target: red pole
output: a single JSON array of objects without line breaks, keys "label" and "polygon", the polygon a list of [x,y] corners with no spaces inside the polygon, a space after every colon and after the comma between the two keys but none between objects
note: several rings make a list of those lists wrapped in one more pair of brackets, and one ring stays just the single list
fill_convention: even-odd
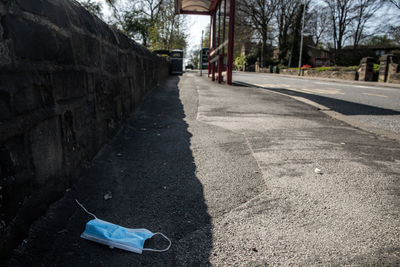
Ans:
[{"label": "red pole", "polygon": [[229,23],[229,28],[228,53],[227,72],[227,82],[230,86],[232,83],[232,79],[233,59],[234,39],[234,27],[235,21],[234,23],[235,15],[235,0],[230,0],[230,4]]},{"label": "red pole", "polygon": [[[223,39],[222,43],[224,43],[225,42],[226,34],[225,35],[226,29],[226,1],[228,0],[224,0],[224,9],[223,26]],[[222,50],[222,59],[223,69],[225,68],[224,64],[225,52],[225,47],[223,47]]]},{"label": "red pole", "polygon": [[[211,39],[212,25],[213,17],[211,14],[210,19],[210,23],[209,38],[209,50],[208,50],[210,54],[211,48]],[[210,56],[208,53],[208,77],[210,76],[211,70],[210,60]]]},{"label": "red pole", "polygon": [[[217,4],[217,10],[219,11],[215,13],[219,16],[215,18],[219,21],[217,23],[217,29],[216,33],[217,35],[217,46],[218,48],[221,43],[220,39],[221,35],[220,28],[221,30],[221,11],[220,7],[221,5],[221,1],[219,0]],[[218,51],[218,60],[216,61],[217,65],[218,81],[219,83],[220,81],[220,74],[221,76],[220,69],[220,59],[219,54],[220,56],[220,51]]]},{"label": "red pole", "polygon": [[222,81],[222,65],[221,67],[222,60],[222,56],[220,55],[218,55],[218,83],[221,83]]},{"label": "red pole", "polygon": [[[216,27],[216,11],[214,11],[214,13],[212,15],[213,21],[212,26],[213,24],[213,32],[212,36],[213,34],[212,43],[212,48],[214,51],[215,47],[215,41],[216,33],[215,35]],[[212,64],[212,81],[215,81],[215,60]]]}]

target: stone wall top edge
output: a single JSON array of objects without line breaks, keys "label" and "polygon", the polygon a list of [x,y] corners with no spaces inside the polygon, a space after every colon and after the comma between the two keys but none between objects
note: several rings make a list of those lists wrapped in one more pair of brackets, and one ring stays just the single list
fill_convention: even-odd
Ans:
[{"label": "stone wall top edge", "polygon": [[[28,13],[37,18],[37,23],[43,20],[47,20],[46,23],[50,22],[56,27],[60,27],[60,29],[64,30],[70,34],[74,34],[74,27],[76,27],[88,35],[94,35],[106,43],[116,46],[123,51],[128,51],[132,50],[136,53],[144,56],[157,58],[155,53],[133,40],[120,30],[109,25],[96,16],[89,12],[77,2],[73,0],[42,0],[40,5],[33,5],[32,0],[15,0],[18,6],[9,4],[8,11],[4,11],[10,15],[19,16],[23,13]],[[46,10],[47,5],[62,10],[60,18],[56,18],[53,14],[49,14],[51,10]],[[2,10],[2,4],[0,1],[0,15]],[[66,21],[60,21],[61,19]]]}]

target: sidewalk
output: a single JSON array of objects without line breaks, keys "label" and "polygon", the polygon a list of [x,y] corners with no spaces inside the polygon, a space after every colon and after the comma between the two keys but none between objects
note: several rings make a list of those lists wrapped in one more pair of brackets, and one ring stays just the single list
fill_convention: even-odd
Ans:
[{"label": "sidewalk", "polygon": [[[21,245],[10,262],[10,266],[42,265],[83,266],[170,266],[215,265],[219,266],[298,265],[400,265],[399,185],[400,169],[400,144],[357,129],[327,116],[316,108],[287,97],[258,88],[219,85],[193,73],[187,73],[180,77],[171,77],[166,85],[150,94],[136,113],[103,149],[82,175],[79,182],[48,210],[47,214],[33,225],[29,236]],[[110,248],[79,238],[90,217],[75,204],[74,199],[78,199],[90,211],[101,219],[131,228],[144,228],[167,235],[172,241],[172,248],[166,253],[145,252],[141,255]],[[154,238],[144,247],[161,248],[167,245],[162,239]],[[105,200],[103,196],[110,191],[112,199]]]}]

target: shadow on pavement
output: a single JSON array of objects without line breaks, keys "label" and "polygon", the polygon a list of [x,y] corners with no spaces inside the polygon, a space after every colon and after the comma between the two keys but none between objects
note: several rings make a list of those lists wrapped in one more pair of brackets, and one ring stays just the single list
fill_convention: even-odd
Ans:
[{"label": "shadow on pavement", "polygon": [[[203,187],[195,175],[196,168],[190,145],[191,135],[188,131],[183,105],[180,100],[178,87],[179,77],[171,77],[163,87],[152,92],[143,102],[133,117],[131,117],[114,138],[103,149],[82,176],[79,181],[64,198],[53,205],[45,216],[35,223],[31,229],[30,236],[15,252],[10,264],[14,266],[28,265],[33,262],[37,265],[85,266],[89,265],[112,266],[134,266],[147,265],[151,266],[188,264],[190,265],[207,264],[212,245],[211,223],[203,195]],[[153,232],[162,232],[172,240],[172,248],[165,253],[145,252],[141,255],[117,249],[111,249],[79,237],[86,224],[91,218],[73,202],[76,197],[86,208],[101,219],[130,228],[146,228]],[[145,243],[145,247],[161,249],[169,244],[162,239],[155,237]],[[201,248],[196,240],[188,237],[201,228]],[[105,200],[103,196],[110,192],[113,199]],[[186,255],[197,255],[196,259],[184,259]]]},{"label": "shadow on pavement", "polygon": [[[277,87],[273,87],[269,88],[265,87],[260,87],[267,90],[278,92],[289,95],[302,97],[308,99],[326,107],[332,110],[340,113],[344,115],[400,115],[400,112],[398,111],[362,104],[357,103],[319,95],[309,94]],[[245,86],[258,87],[258,86],[253,85],[241,82],[237,82],[236,84],[241,86]]]}]

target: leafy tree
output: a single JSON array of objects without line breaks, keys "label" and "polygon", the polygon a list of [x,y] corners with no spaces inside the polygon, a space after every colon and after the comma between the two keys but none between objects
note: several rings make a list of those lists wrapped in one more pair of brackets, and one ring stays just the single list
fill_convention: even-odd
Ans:
[{"label": "leafy tree", "polygon": [[102,7],[101,3],[94,2],[91,0],[78,0],[79,3],[84,7],[91,13],[94,15],[95,15],[100,18],[102,18]]},{"label": "leafy tree", "polygon": [[246,55],[241,55],[237,57],[236,58],[234,62],[234,65],[237,70],[240,70],[245,71],[246,61]]},{"label": "leafy tree", "polygon": [[297,18],[302,6],[300,1],[296,0],[282,0],[278,2],[278,6],[275,14],[278,27],[278,44],[279,52],[278,57],[280,62],[283,63],[283,61],[287,62],[287,56],[290,50],[293,55],[293,44],[294,32],[298,29],[294,29],[297,21]]},{"label": "leafy tree", "polygon": [[400,45],[400,26],[389,26],[388,34],[390,35],[392,40],[398,45]]},{"label": "leafy tree", "polygon": [[141,0],[135,1],[107,0],[107,2],[113,11],[113,19],[112,23],[125,32],[130,37],[140,42],[145,46],[153,50],[160,49],[184,49],[186,46],[187,33],[185,32],[186,28],[186,21],[185,17],[179,16],[175,16],[174,4],[173,0]]},{"label": "leafy tree", "polygon": [[252,28],[261,40],[261,66],[265,65],[268,59],[268,48],[267,43],[270,38],[269,34],[270,35],[272,27],[272,21],[273,21],[276,9],[277,9],[279,0],[246,0],[238,2],[238,8],[247,20],[247,25]]}]

